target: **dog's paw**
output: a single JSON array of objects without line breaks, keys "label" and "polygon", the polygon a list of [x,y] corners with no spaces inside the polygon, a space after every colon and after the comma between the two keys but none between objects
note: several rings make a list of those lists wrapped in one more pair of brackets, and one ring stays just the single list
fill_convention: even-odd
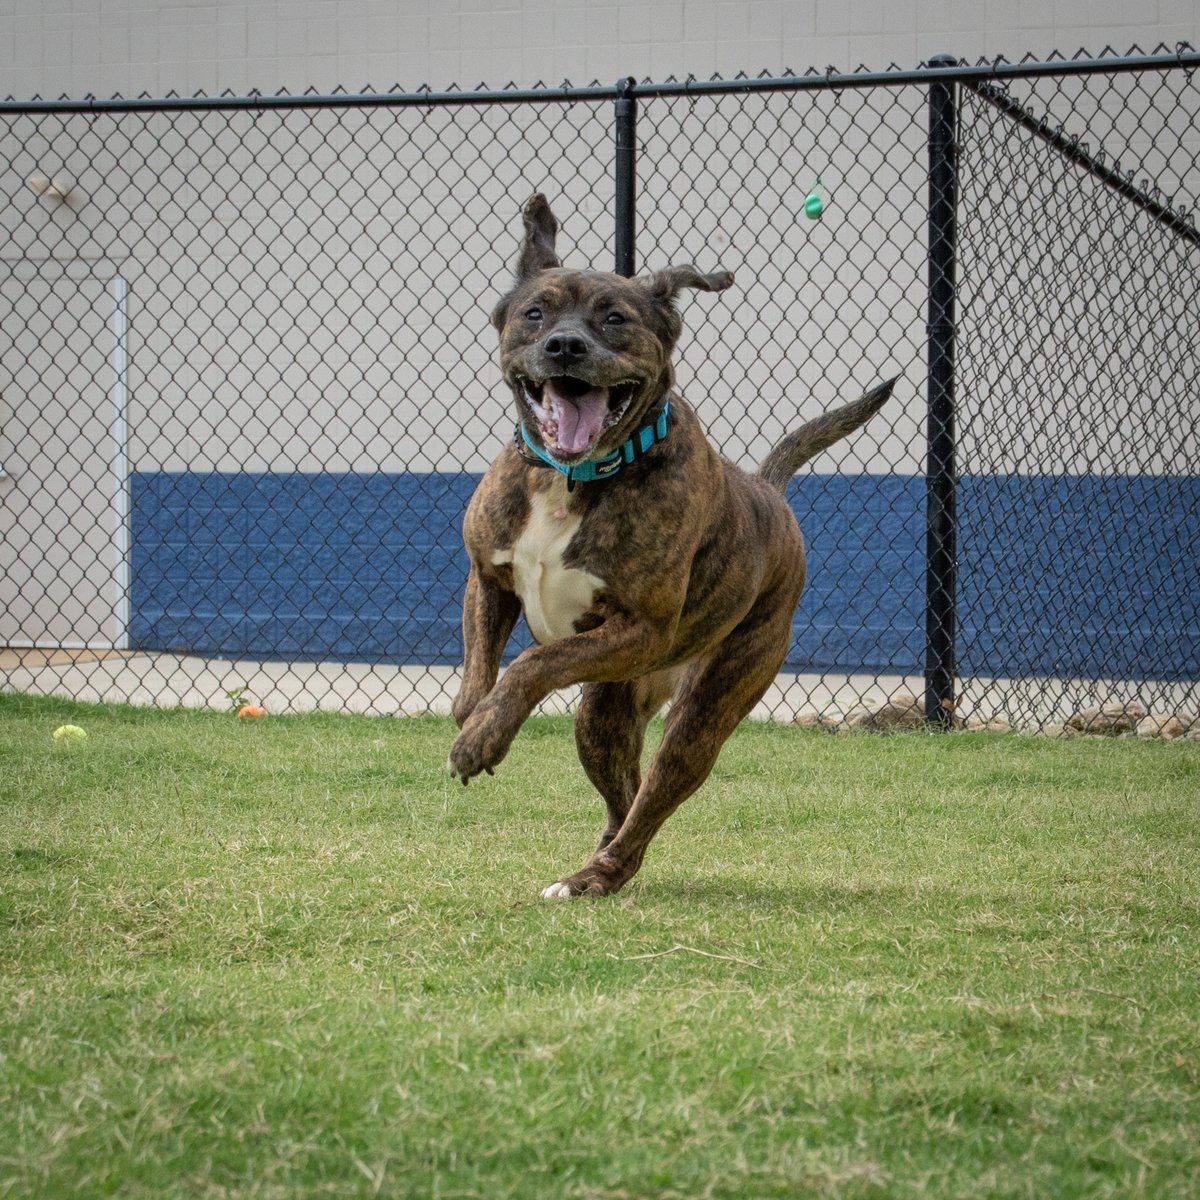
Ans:
[{"label": "dog's paw", "polygon": [[567,899],[579,897],[602,897],[617,891],[627,881],[629,874],[618,869],[610,862],[601,864],[594,860],[582,870],[569,878],[552,884],[542,890],[540,894],[542,899]]},{"label": "dog's paw", "polygon": [[474,777],[483,773],[494,774],[494,769],[505,756],[511,744],[512,734],[481,705],[468,721],[452,747],[447,766],[452,777],[460,779],[465,786]]},{"label": "dog's paw", "polygon": [[599,897],[607,895],[613,890],[597,879],[584,880],[577,876],[569,880],[559,881],[543,889],[539,895],[544,899],[570,899],[584,897]]},{"label": "dog's paw", "polygon": [[493,776],[495,772],[493,766],[480,762],[477,757],[465,752],[455,753],[460,749],[457,741],[447,761],[447,769],[451,777],[460,780],[464,786],[468,785],[471,778],[483,773]]}]

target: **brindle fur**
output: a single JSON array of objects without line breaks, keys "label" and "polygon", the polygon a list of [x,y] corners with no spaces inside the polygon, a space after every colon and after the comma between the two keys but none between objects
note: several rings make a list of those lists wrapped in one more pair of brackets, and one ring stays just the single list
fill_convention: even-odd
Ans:
[{"label": "brindle fur", "polygon": [[[604,272],[564,270],[553,249],[558,225],[542,195],[526,204],[516,285],[494,310],[503,372],[514,393],[518,420],[542,443],[520,380],[547,376],[546,342],[554,333],[569,333],[587,348],[577,372],[591,383],[611,386],[635,376],[638,382],[623,418],[604,435],[588,456],[599,457],[622,444],[657,413],[664,396],[670,395],[669,435],[639,460],[606,480],[576,484],[569,492],[559,472],[529,463],[510,443],[495,460],[469,505],[463,532],[471,563],[464,604],[465,666],[453,712],[461,731],[450,753],[449,770],[464,783],[501,763],[522,724],[540,701],[559,688],[583,684],[574,724],[579,760],[608,807],[598,848],[580,871],[546,890],[545,895],[602,895],[617,891],[638,871],[648,845],[666,819],[707,777],[724,742],[775,678],[791,642],[792,619],[805,579],[804,543],[782,491],[800,464],[868,419],[889,398],[894,380],[789,435],[771,452],[758,475],[749,475],[716,454],[692,409],[675,391],[671,355],[682,326],[674,301],[683,287],[719,292],[730,285],[733,275],[677,266],[634,281]],[[604,580],[571,635],[522,651],[498,681],[501,654],[521,611],[512,565],[504,560],[518,540],[540,495],[561,519],[582,519],[562,562]],[[671,699],[661,744],[643,778],[640,763],[646,724]],[[628,319],[614,326],[605,317],[616,308]]]}]

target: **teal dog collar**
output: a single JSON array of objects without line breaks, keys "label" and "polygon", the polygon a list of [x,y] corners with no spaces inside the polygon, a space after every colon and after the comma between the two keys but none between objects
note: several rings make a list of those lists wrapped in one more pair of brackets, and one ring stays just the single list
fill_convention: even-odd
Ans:
[{"label": "teal dog collar", "polygon": [[567,477],[568,490],[577,482],[592,482],[606,479],[617,473],[623,466],[631,464],[643,456],[652,446],[666,438],[668,431],[669,402],[664,402],[663,408],[655,421],[642,427],[619,449],[601,459],[587,460],[574,465],[561,464],[531,440],[523,424],[519,423],[514,435],[514,441],[520,454],[529,461],[525,448],[533,454],[540,463],[551,467]]}]

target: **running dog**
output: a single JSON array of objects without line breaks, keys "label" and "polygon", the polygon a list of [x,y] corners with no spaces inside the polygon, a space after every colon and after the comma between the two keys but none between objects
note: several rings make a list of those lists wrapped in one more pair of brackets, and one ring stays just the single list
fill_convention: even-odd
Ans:
[{"label": "running dog", "polygon": [[[675,303],[683,288],[719,293],[733,283],[732,273],[676,265],[640,278],[563,268],[554,249],[559,225],[541,194],[527,201],[515,285],[493,310],[503,375],[514,396],[517,433],[492,464],[470,502],[463,529],[470,565],[463,610],[465,665],[453,712],[460,731],[449,755],[449,772],[464,783],[501,763],[523,723],[540,701],[557,689],[583,684],[574,724],[579,760],[608,807],[599,846],[580,870],[543,890],[544,897],[602,896],[617,891],[638,871],[651,840],[668,817],[708,776],[725,741],[773,682],[791,643],[793,615],[805,581],[805,543],[782,492],[800,465],[868,420],[889,399],[895,379],[784,437],[752,476],[721,457],[709,443],[691,406],[677,393],[671,355],[683,326]],[[500,677],[501,654],[521,612],[537,644],[521,652]],[[640,759],[647,723],[670,700],[662,741],[643,777]]]}]

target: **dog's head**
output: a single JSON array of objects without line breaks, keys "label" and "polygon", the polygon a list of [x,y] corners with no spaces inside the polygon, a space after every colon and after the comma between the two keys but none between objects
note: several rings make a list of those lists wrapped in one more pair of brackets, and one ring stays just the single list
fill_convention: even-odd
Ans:
[{"label": "dog's head", "polygon": [[517,264],[515,286],[494,309],[492,319],[501,336],[501,368],[515,396],[518,417],[531,438],[558,462],[571,465],[610,454],[632,436],[673,386],[672,352],[683,326],[675,302],[683,287],[719,292],[734,282],[731,272],[702,273],[693,266],[675,266],[632,280],[609,272],[564,270],[554,250],[558,225],[544,196],[536,194],[526,204],[523,213],[525,234]]}]

